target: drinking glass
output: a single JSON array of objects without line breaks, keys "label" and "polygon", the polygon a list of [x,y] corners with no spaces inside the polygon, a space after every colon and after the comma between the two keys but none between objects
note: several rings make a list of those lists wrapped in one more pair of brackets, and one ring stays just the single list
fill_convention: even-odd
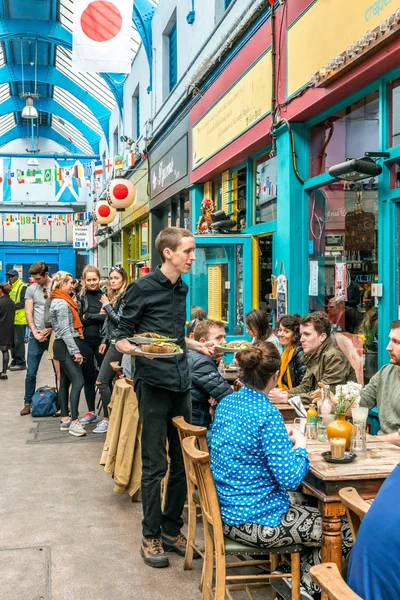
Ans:
[{"label": "drinking glass", "polygon": [[360,421],[353,423],[353,430],[351,442],[351,452],[362,452],[366,451],[366,427],[365,422]]},{"label": "drinking glass", "polygon": [[306,439],[311,440],[316,439],[317,437],[317,433],[315,425],[315,423],[306,423],[305,428],[305,435]]},{"label": "drinking glass", "polygon": [[351,409],[352,418],[353,422],[365,422],[367,421],[369,409],[365,407],[357,407]]},{"label": "drinking glass", "polygon": [[331,451],[331,455],[333,459],[343,459],[345,454],[345,450],[346,440],[341,438],[331,438],[330,443]]},{"label": "drinking glass", "polygon": [[326,430],[327,424],[326,426],[322,420],[317,423],[317,437],[319,442],[324,443],[328,442],[328,439],[326,434]]}]

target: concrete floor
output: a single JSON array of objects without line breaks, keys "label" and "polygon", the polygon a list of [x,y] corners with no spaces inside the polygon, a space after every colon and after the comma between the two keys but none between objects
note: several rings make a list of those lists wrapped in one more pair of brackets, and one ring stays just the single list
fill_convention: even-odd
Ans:
[{"label": "concrete floor", "polygon": [[[34,419],[30,416],[20,417],[19,412],[23,405],[25,372],[9,373],[9,381],[0,381],[0,421],[2,429],[0,463],[0,600],[200,600],[199,583],[201,574],[202,560],[195,561],[193,572],[183,572],[182,559],[175,554],[169,555],[171,564],[168,569],[155,570],[145,566],[139,553],[141,537],[141,503],[132,503],[129,496],[114,493],[112,480],[99,464],[104,437],[90,434],[84,438],[76,438],[58,430],[58,419]],[[43,358],[37,386],[54,383],[49,361]],[[272,596],[265,588],[256,592],[255,597],[266,600]],[[79,408],[82,415],[87,411],[83,397]],[[235,600],[247,598],[245,592],[235,593]]]}]

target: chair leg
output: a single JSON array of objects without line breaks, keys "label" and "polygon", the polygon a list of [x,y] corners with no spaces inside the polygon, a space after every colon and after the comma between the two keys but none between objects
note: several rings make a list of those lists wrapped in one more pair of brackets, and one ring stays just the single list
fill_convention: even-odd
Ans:
[{"label": "chair leg", "polygon": [[300,553],[292,553],[291,556],[291,562],[292,584],[292,600],[300,600]]},{"label": "chair leg", "polygon": [[226,590],[226,558],[224,553],[222,549],[215,549],[215,589],[214,600],[225,600]]},{"label": "chair leg", "polygon": [[212,591],[213,573],[214,551],[214,546],[213,541],[210,534],[208,530],[208,524],[204,522],[205,549],[205,558],[202,573],[202,579],[203,583],[202,588],[202,600],[211,600],[212,596],[211,589]]},{"label": "chair leg", "polygon": [[[277,568],[280,561],[280,555],[278,554],[271,554],[270,557],[270,568],[271,574]],[[272,587],[272,599],[275,600],[277,597],[277,593]]]},{"label": "chair leg", "polygon": [[184,570],[192,570],[193,556],[194,552],[193,545],[195,543],[196,535],[196,519],[197,507],[195,502],[191,497],[191,491],[189,488],[188,493],[188,525],[187,544],[184,563]]}]

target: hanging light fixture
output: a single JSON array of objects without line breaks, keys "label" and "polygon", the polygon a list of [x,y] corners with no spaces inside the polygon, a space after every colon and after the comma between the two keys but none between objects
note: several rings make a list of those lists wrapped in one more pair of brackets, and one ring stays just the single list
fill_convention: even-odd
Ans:
[{"label": "hanging light fixture", "polygon": [[39,162],[37,158],[36,157],[32,157],[28,159],[27,164],[30,167],[37,167],[39,166]]},{"label": "hanging light fixture", "polygon": [[26,105],[22,111],[21,118],[32,119],[38,119],[38,114],[37,109],[33,106],[33,99],[37,99],[41,96],[37,92],[37,66],[38,54],[37,39],[36,41],[35,64],[34,88],[34,92],[29,92],[25,93],[24,68],[23,41],[21,37],[21,60],[22,82],[22,92],[20,95],[21,98],[26,99]]}]

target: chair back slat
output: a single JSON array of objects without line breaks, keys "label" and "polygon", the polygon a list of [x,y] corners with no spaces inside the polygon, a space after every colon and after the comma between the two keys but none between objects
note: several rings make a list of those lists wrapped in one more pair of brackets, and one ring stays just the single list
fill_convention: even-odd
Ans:
[{"label": "chair back slat", "polygon": [[362,520],[370,508],[370,504],[361,498],[356,489],[351,487],[339,489],[339,495],[342,503],[345,507],[354,542],[356,539]]},{"label": "chair back slat", "polygon": [[[207,428],[193,425],[186,422],[183,416],[179,416],[172,419],[174,425],[178,430],[181,446],[184,439],[192,436],[196,437],[198,446],[201,451],[209,452],[206,438]],[[184,453],[183,454],[184,466],[187,477],[194,486],[196,486],[196,476],[194,472],[193,466]]]}]

